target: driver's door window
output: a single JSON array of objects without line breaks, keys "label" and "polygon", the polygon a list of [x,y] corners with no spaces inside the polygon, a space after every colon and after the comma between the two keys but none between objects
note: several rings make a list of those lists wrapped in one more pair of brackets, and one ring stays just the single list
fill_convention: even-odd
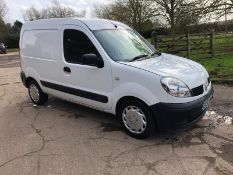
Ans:
[{"label": "driver's door window", "polygon": [[85,54],[89,54],[91,53],[95,54],[99,57],[100,56],[97,50],[93,44],[87,36],[82,32],[77,30],[71,29],[66,29],[64,32],[63,44],[64,52],[64,56],[66,61],[70,63],[80,64],[84,64],[84,61],[82,56]]}]

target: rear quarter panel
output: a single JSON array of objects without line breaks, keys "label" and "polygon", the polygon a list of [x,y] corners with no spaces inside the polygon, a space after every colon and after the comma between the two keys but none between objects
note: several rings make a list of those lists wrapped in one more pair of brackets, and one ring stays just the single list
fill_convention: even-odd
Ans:
[{"label": "rear quarter panel", "polygon": [[60,44],[60,38],[58,30],[50,30],[52,29],[46,30],[37,30],[33,29],[35,30],[22,30],[21,34],[20,43],[20,49],[21,65],[22,69],[25,73],[26,77],[30,77],[34,78],[40,85],[40,80],[46,80],[52,82],[57,82],[59,81],[60,73],[60,63],[59,56],[60,52],[59,48]]}]

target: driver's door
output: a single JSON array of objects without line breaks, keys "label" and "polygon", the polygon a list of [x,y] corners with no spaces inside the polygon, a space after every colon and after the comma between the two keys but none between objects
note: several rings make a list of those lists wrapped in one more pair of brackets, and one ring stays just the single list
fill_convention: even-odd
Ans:
[{"label": "driver's door", "polygon": [[[103,50],[91,32],[81,28],[77,26],[70,26],[65,25],[61,31],[63,36],[62,61],[61,66],[62,70],[63,86],[67,89],[65,89],[65,95],[70,99],[79,103],[101,109],[106,110],[111,108],[112,78],[111,67],[108,60],[104,56]],[[104,64],[104,68],[98,68],[93,66],[85,65],[83,60],[82,55],[91,53],[96,54],[99,58],[103,59]]]}]

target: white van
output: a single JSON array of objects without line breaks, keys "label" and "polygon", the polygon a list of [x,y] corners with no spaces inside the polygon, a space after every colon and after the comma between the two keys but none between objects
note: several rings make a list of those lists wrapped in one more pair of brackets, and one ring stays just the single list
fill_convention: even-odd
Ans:
[{"label": "white van", "polygon": [[196,62],[180,57],[159,52],[155,49],[133,29],[121,23],[114,21],[99,19],[50,19],[24,23],[22,28],[20,40],[21,76],[23,84],[27,87],[31,99],[35,104],[40,105],[44,104],[48,98],[48,94],[83,105],[117,115],[126,131],[130,135],[136,138],[144,138],[152,134],[155,128],[162,130],[174,130],[186,128],[192,126],[198,122],[204,115],[209,106],[209,102],[213,95],[213,92],[209,76],[205,68]]}]

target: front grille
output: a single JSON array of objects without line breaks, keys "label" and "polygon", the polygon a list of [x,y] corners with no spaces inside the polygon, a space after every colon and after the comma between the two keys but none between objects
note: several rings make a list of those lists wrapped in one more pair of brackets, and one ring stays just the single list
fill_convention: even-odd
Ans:
[{"label": "front grille", "polygon": [[199,86],[195,88],[194,88],[191,90],[192,96],[197,96],[203,94],[204,90],[203,85]]}]

